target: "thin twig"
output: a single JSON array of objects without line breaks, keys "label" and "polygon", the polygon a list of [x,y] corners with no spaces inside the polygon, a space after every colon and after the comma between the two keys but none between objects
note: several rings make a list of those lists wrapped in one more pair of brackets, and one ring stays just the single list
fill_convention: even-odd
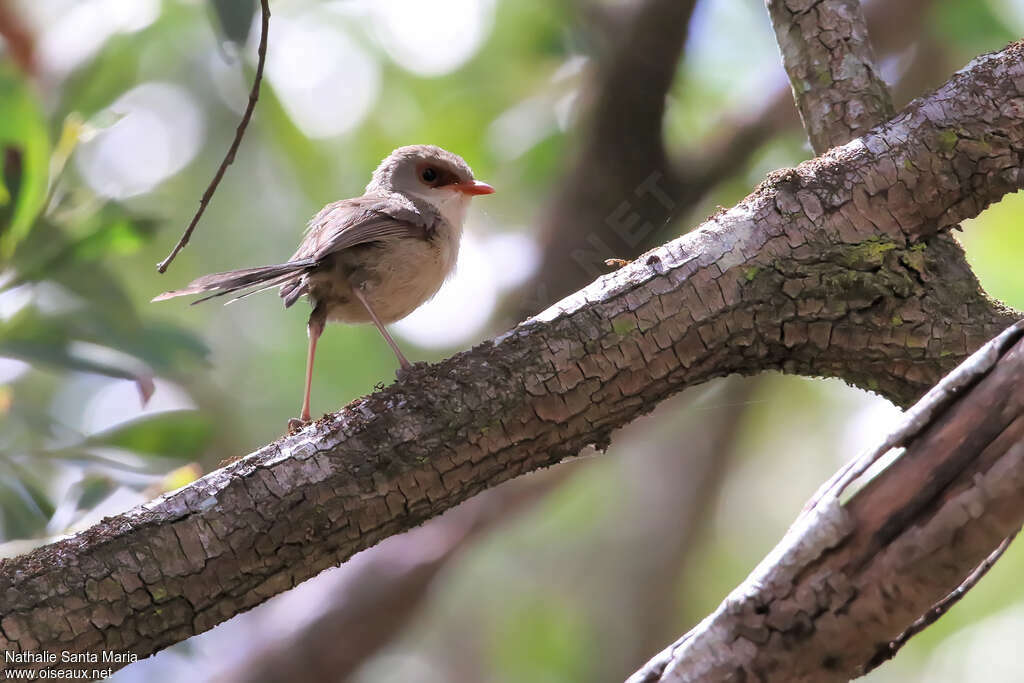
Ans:
[{"label": "thin twig", "polygon": [[1003,540],[997,548],[977,567],[968,575],[960,585],[911,624],[895,639],[878,650],[875,655],[866,665],[863,673],[867,674],[885,662],[893,658],[904,645],[913,637],[935,622],[947,612],[971,590],[988,572],[1005,552],[1020,530],[1019,529]]},{"label": "thin twig", "polygon": [[261,8],[261,35],[258,50],[258,60],[255,74],[246,109],[238,126],[233,141],[213,178],[201,198],[198,209],[179,241],[169,255],[157,265],[157,270],[162,274],[177,255],[188,243],[196,226],[218,186],[228,166],[233,162],[257,102],[264,69],[270,17],[269,0],[260,0]]}]

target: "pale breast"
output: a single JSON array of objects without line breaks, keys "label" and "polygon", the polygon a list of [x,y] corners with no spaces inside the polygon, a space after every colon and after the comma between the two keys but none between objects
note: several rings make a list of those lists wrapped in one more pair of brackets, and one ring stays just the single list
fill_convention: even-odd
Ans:
[{"label": "pale breast", "polygon": [[328,319],[351,323],[371,322],[370,316],[352,292],[352,286],[360,286],[372,308],[384,324],[402,319],[435,294],[453,269],[457,258],[459,237],[456,231],[441,229],[429,239],[404,238],[377,242],[343,250],[333,255],[330,263],[325,261],[323,269],[310,276],[310,292],[312,300],[325,303],[328,310]]}]

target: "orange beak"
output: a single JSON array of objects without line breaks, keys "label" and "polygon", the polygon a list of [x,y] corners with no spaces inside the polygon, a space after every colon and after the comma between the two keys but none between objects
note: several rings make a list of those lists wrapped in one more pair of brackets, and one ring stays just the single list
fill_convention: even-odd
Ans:
[{"label": "orange beak", "polygon": [[490,185],[481,181],[469,181],[471,182],[457,183],[449,186],[467,195],[485,195],[494,193],[495,189]]}]

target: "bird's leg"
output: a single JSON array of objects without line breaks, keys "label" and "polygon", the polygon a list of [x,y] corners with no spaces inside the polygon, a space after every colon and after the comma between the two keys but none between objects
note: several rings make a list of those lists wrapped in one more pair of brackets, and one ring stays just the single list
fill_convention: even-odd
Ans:
[{"label": "bird's leg", "polygon": [[304,394],[300,417],[290,419],[288,423],[288,429],[291,434],[311,422],[310,409],[310,397],[313,368],[316,348],[318,340],[323,331],[326,320],[326,309],[322,304],[318,304],[311,314],[307,326],[309,339]]},{"label": "bird's leg", "polygon": [[375,325],[395,354],[400,364],[402,370],[408,370],[411,366],[410,362],[404,356],[397,344],[371,307],[362,289],[358,285],[352,287],[353,293],[367,311]]}]

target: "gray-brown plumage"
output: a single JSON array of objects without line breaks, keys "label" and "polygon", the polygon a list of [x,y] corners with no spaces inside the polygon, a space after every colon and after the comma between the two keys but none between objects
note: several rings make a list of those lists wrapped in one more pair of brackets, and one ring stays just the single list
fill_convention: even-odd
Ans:
[{"label": "gray-brown plumage", "polygon": [[314,307],[308,323],[309,343],[305,391],[300,418],[289,422],[290,430],[310,421],[309,398],[316,344],[326,322],[375,323],[404,369],[410,365],[384,326],[406,316],[436,293],[455,265],[466,211],[472,196],[494,192],[488,184],[475,181],[471,170],[462,158],[435,146],[417,145],[396,149],[378,166],[363,196],[327,204],[310,222],[300,245],[287,263],[211,274],[198,278],[183,289],[160,294],[155,301],[191,294],[213,292],[193,303],[228,295],[231,301],[278,286],[286,308],[306,294]]}]

